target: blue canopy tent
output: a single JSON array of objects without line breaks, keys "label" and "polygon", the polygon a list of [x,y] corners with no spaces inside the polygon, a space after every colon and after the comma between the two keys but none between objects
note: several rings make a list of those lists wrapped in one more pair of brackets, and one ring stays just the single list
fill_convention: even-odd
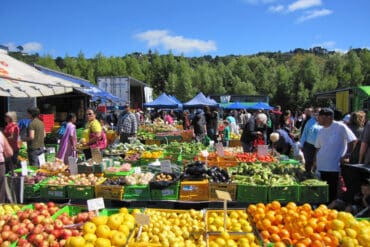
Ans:
[{"label": "blue canopy tent", "polygon": [[235,102],[223,108],[226,109],[246,109],[250,106],[245,104],[244,104],[240,102]]},{"label": "blue canopy tent", "polygon": [[199,92],[194,98],[187,102],[183,104],[183,107],[186,108],[197,108],[207,106],[214,107],[218,107],[218,103],[215,101],[211,99],[206,97],[203,93]]},{"label": "blue canopy tent", "polygon": [[183,106],[182,102],[178,100],[175,96],[171,95],[168,95],[171,99],[177,103],[178,103],[178,107],[180,110],[184,107]]},{"label": "blue canopy tent", "polygon": [[270,110],[275,109],[267,103],[263,102],[259,102],[249,107],[248,109],[257,110]]},{"label": "blue canopy tent", "polygon": [[179,107],[179,103],[176,102],[165,93],[162,93],[161,95],[151,102],[145,103],[144,106],[150,108],[165,108],[174,109]]}]

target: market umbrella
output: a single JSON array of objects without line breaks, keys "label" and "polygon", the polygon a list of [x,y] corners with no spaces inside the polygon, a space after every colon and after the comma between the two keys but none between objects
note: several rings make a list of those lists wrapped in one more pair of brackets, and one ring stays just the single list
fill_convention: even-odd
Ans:
[{"label": "market umbrella", "polygon": [[258,110],[271,110],[274,108],[267,103],[263,102],[259,102],[249,107],[249,109]]},{"label": "market umbrella", "polygon": [[0,96],[9,97],[16,97],[29,98],[62,94],[72,92],[74,87],[79,88],[79,85],[65,80],[44,74],[35,68],[8,55],[6,50],[0,49]]}]

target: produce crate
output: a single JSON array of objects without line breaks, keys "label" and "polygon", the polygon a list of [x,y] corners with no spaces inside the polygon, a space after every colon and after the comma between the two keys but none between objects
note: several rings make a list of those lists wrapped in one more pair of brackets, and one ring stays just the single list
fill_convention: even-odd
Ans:
[{"label": "produce crate", "polygon": [[193,130],[183,130],[181,133],[182,140],[192,140],[193,138],[193,134],[194,134]]},{"label": "produce crate", "polygon": [[164,189],[151,189],[150,191],[152,200],[177,200],[179,195],[179,183],[177,182]]},{"label": "produce crate", "polygon": [[[95,187],[96,185],[67,185],[67,192],[68,198],[73,199],[90,199],[95,197]],[[99,181],[98,185],[102,184],[105,180],[106,179],[103,179]]]},{"label": "produce crate", "polygon": [[163,156],[163,160],[170,160],[172,164],[177,164],[181,165],[182,161],[182,158],[180,153],[177,153],[165,152]]},{"label": "produce crate", "polygon": [[310,186],[304,185],[300,185],[299,188],[299,202],[302,203],[327,203],[329,200],[329,189],[328,185],[316,185]]},{"label": "produce crate", "polygon": [[43,184],[40,188],[40,198],[49,199],[63,199],[67,198],[67,186],[65,185],[52,185]]},{"label": "produce crate", "polygon": [[[224,220],[224,210],[222,209],[207,209],[206,211],[205,218],[206,228],[206,232],[211,233],[220,233],[220,231],[211,231],[210,226],[211,225],[209,221],[209,217],[211,217],[215,214],[222,217],[222,223]],[[250,223],[251,229],[247,232],[252,232],[253,230],[252,224],[253,223],[249,222],[249,217],[245,208],[233,208],[231,209],[227,209],[227,217],[230,218],[230,214],[233,212],[237,212],[238,214],[243,213],[245,214],[246,218],[245,217],[244,220],[246,220]],[[233,231],[231,225],[228,225],[226,231],[230,233],[233,232],[241,233],[240,232],[246,233],[246,231]],[[238,217],[237,219],[238,221],[242,219],[243,219],[243,218]]]},{"label": "produce crate", "polygon": [[116,185],[104,185],[100,184],[102,185],[96,185],[95,188],[95,197],[101,197],[105,199],[116,200],[121,201],[123,200],[124,190],[124,186]]},{"label": "produce crate", "polygon": [[83,164],[78,164],[77,167],[78,173],[83,173],[87,174],[94,173],[94,165],[88,165],[90,166]]},{"label": "produce crate", "polygon": [[119,213],[119,209],[115,208],[106,208],[102,209],[99,213],[99,216],[109,216],[113,214]]},{"label": "produce crate", "polygon": [[235,183],[215,183],[211,182],[210,184],[209,182],[209,200],[211,201],[218,200],[217,193],[216,195],[216,190],[225,191],[225,192],[229,192],[230,195],[232,200],[234,201],[236,200],[237,190],[237,184]]},{"label": "produce crate", "polygon": [[207,201],[209,198],[209,184],[208,179],[204,179],[200,181],[181,181],[179,195],[179,199],[185,201]]},{"label": "produce crate", "polygon": [[135,168],[131,167],[130,171],[124,172],[125,171],[119,172],[112,172],[104,171],[105,176],[108,177],[126,176],[128,176],[134,173],[134,169]]},{"label": "produce crate", "polygon": [[40,196],[40,185],[39,183],[35,184],[29,184],[25,183],[24,186],[24,198],[28,198],[26,199],[33,198],[39,198]]},{"label": "produce crate", "polygon": [[268,186],[264,185],[254,185],[242,184],[238,184],[237,187],[237,201],[244,202],[254,203],[258,203],[260,202],[265,203],[267,202],[268,194]]},{"label": "produce crate", "polygon": [[126,185],[125,188],[123,199],[128,200],[150,200],[150,190],[149,185]]},{"label": "produce crate", "polygon": [[221,161],[222,160],[218,161],[218,167],[223,168],[233,167],[237,167],[239,164],[239,162],[237,161],[233,161],[223,160]]},{"label": "produce crate", "polygon": [[275,200],[281,202],[285,203],[290,202],[298,202],[299,200],[299,185],[289,185],[285,186],[270,186],[268,190],[268,199],[270,202]]},{"label": "produce crate", "polygon": [[154,144],[158,146],[162,145],[161,144],[161,140],[145,140],[145,145],[154,145]]}]

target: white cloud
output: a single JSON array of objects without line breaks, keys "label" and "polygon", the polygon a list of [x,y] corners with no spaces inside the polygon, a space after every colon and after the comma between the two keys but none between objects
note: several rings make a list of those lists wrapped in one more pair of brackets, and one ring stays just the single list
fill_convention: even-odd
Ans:
[{"label": "white cloud", "polygon": [[275,6],[270,6],[268,9],[269,12],[275,13],[279,13],[284,11],[285,9],[283,5],[277,5]]},{"label": "white cloud", "polygon": [[313,44],[313,47],[322,47],[328,49],[333,49],[335,47],[336,43],[335,41],[325,41],[317,44]]},{"label": "white cloud", "polygon": [[28,53],[38,52],[38,51],[42,50],[42,44],[37,42],[29,42],[22,44],[16,44],[12,42],[8,42],[10,43],[2,44],[7,47],[8,47],[9,51],[16,51],[18,46],[22,46],[23,48],[23,52]]},{"label": "white cloud", "polygon": [[288,11],[293,12],[297,10],[305,9],[310,8],[316,6],[320,6],[322,4],[321,0],[299,0],[294,2],[288,6]]},{"label": "white cloud", "polygon": [[136,34],[134,37],[142,41],[145,41],[149,47],[161,46],[167,50],[172,50],[178,52],[191,52],[198,51],[202,53],[218,50],[217,49],[215,42],[211,40],[205,41],[196,39],[192,39],[186,38],[182,36],[174,36],[169,34],[169,31],[165,30],[148,30],[148,31]]},{"label": "white cloud", "polygon": [[274,2],[277,0],[243,0],[243,2],[250,4],[256,5],[261,4],[269,4]]},{"label": "white cloud", "polygon": [[333,11],[328,9],[322,9],[320,10],[306,11],[303,16],[301,16],[297,21],[299,22],[303,22],[312,19],[329,15],[333,13]]}]

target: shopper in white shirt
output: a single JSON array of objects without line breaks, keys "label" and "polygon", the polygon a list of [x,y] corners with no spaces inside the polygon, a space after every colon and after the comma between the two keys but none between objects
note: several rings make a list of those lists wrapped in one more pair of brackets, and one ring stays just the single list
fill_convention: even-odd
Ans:
[{"label": "shopper in white shirt", "polygon": [[329,200],[332,201],[337,198],[337,191],[340,168],[341,163],[346,159],[347,147],[352,148],[357,139],[351,130],[344,123],[340,122],[334,121],[334,112],[329,108],[324,108],[319,112],[318,119],[318,123],[324,127],[319,130],[315,145],[317,149],[316,160],[316,170],[320,173],[321,179],[327,182],[329,186]]}]

